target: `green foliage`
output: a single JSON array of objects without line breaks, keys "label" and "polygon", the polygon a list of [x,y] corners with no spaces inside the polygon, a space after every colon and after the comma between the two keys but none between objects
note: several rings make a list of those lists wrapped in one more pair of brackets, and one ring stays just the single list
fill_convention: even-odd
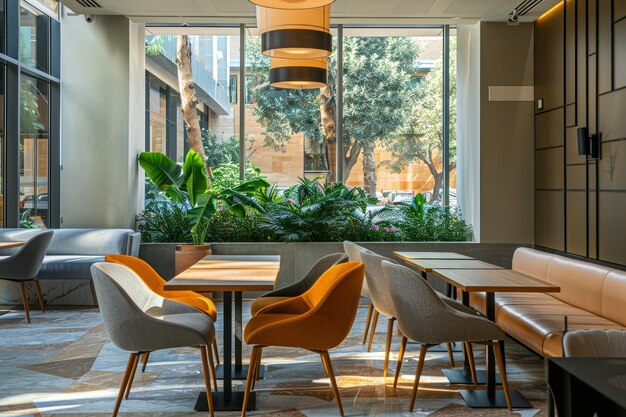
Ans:
[{"label": "green foliage", "polygon": [[37,228],[37,225],[30,219],[30,215],[31,209],[27,209],[21,214],[19,222],[19,228],[25,228],[32,229]]},{"label": "green foliage", "polygon": [[206,129],[202,129],[201,132],[203,146],[207,160],[208,165],[212,167],[217,167],[226,164],[238,164],[239,160],[239,140],[233,136],[218,139],[216,134]]},{"label": "green foliage", "polygon": [[397,206],[404,207],[405,212],[410,214],[418,218],[423,218],[424,214],[426,201],[426,197],[422,194],[418,193],[413,199],[410,203],[404,202],[398,202],[394,204]]},{"label": "green foliage", "polygon": [[239,216],[227,211],[218,211],[213,218],[213,221],[209,224],[208,235],[209,242],[262,242],[270,239],[267,233],[262,230],[259,225],[264,216],[255,211],[247,210],[246,216]]},{"label": "green foliage", "polygon": [[187,209],[182,205],[174,202],[170,199],[161,198],[149,202],[142,213],[137,216],[137,225],[138,231],[142,233],[142,242],[153,243],[168,242],[187,243],[192,241],[190,231],[192,227],[191,221],[187,213]]},{"label": "green foliage", "polygon": [[244,166],[244,177],[243,182],[240,178],[239,173],[239,164],[231,163],[225,163],[220,165],[213,169],[213,177],[211,180],[212,187],[225,188],[232,188],[237,186],[244,182],[252,181],[265,178],[261,173],[260,169],[250,162],[246,162]]},{"label": "green foliage", "polygon": [[402,232],[404,240],[411,241],[468,241],[472,240],[473,234],[471,226],[462,219],[459,208],[445,207],[438,204],[433,204],[425,209],[422,216],[408,208],[403,208],[404,214],[403,218],[398,226]]}]

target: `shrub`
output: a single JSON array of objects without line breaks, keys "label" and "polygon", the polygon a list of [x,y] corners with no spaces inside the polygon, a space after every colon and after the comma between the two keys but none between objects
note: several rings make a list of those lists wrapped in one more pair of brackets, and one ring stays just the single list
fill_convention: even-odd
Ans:
[{"label": "shrub", "polygon": [[145,208],[137,217],[137,225],[138,231],[142,234],[141,238],[142,242],[149,243],[173,242],[180,243],[187,243],[192,241],[190,231],[192,227],[192,223],[185,207],[168,199],[160,198],[156,198],[148,203]]},{"label": "shrub", "polygon": [[403,240],[410,241],[468,241],[472,240],[473,234],[471,226],[462,219],[460,209],[453,207],[443,207],[438,204],[434,204],[425,208],[422,215],[412,210],[402,208],[404,213],[402,220],[398,225],[401,230],[403,236]]}]

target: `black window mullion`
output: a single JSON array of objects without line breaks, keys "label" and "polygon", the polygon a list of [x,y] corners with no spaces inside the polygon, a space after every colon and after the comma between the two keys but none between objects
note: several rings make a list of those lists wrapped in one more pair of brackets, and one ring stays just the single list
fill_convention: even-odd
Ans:
[{"label": "black window mullion", "polygon": [[6,0],[5,9],[6,46],[5,53],[12,58],[19,59],[19,32],[20,10],[19,0]]},{"label": "black window mullion", "polygon": [[19,67],[14,65],[6,65],[5,102],[5,148],[3,166],[4,164],[4,187],[5,227],[18,227],[19,219],[19,208],[20,148],[19,144],[20,126],[20,78]]},{"label": "black window mullion", "polygon": [[60,85],[51,84],[49,90],[50,103],[49,107],[48,158],[48,227],[53,228],[59,228],[61,215],[60,210],[60,155],[61,151],[60,146]]},{"label": "black window mullion", "polygon": [[166,155],[175,161],[177,157],[177,105],[178,95],[171,87],[167,86],[166,89]]},{"label": "black window mullion", "polygon": [[56,78],[60,78],[61,56],[60,22],[50,18],[50,61],[50,74]]}]

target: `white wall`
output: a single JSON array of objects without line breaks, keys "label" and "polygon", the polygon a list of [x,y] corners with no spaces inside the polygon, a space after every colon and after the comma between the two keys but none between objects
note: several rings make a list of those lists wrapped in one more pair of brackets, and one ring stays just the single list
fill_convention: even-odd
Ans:
[{"label": "white wall", "polygon": [[86,23],[82,16],[69,16],[64,12],[61,28],[62,66],[61,158],[63,167],[61,174],[61,213],[63,220],[62,227],[134,227],[136,213],[141,209],[143,202],[143,173],[138,167],[136,156],[144,149],[145,93],[144,24],[131,23],[127,18],[119,16],[96,16],[92,24]]}]

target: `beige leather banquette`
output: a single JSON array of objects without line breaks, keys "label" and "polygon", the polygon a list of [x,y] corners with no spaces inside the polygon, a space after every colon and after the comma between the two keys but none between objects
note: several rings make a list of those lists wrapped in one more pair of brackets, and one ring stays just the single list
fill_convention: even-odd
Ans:
[{"label": "beige leather banquette", "polygon": [[[626,272],[613,269],[528,248],[518,248],[513,255],[512,269],[559,286],[562,291],[550,294],[520,293],[496,294],[495,299],[497,324],[507,333],[544,357],[563,357],[562,342],[564,326],[564,316],[568,317],[568,330],[591,329],[617,329],[626,330]],[[485,294],[471,294],[470,301],[473,308],[485,313]]]}]

